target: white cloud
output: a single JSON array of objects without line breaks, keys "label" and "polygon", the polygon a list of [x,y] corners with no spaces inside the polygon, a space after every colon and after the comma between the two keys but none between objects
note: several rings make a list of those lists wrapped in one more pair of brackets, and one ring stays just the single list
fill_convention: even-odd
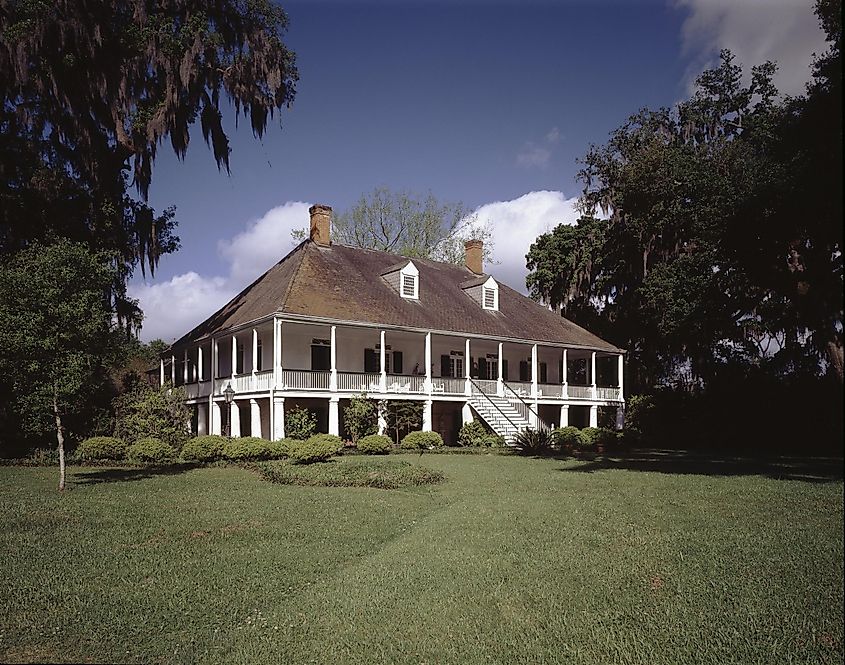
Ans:
[{"label": "white cloud", "polygon": [[138,299],[145,316],[141,339],[148,340],[159,338],[172,341],[194,327],[221,307],[251,282],[284,256],[292,247],[291,230],[308,226],[308,202],[288,202],[267,212],[260,219],[246,223],[246,229],[230,240],[218,242],[218,253],[229,265],[228,274],[213,276],[201,275],[193,271],[178,275],[164,282],[152,283],[143,282],[130,285],[129,296]]},{"label": "white cloud", "polygon": [[553,127],[546,135],[545,139],[547,143],[554,144],[558,143],[562,138],[562,136],[558,127]]},{"label": "white cloud", "polygon": [[527,142],[517,156],[516,161],[517,165],[526,168],[535,167],[544,168],[548,166],[550,160],[551,154],[550,150],[536,145],[532,142]]},{"label": "white cloud", "polygon": [[689,13],[682,26],[683,51],[692,58],[687,73],[687,81],[690,86],[701,71],[716,64],[719,50],[727,47],[735,54],[737,64],[742,64],[748,73],[751,67],[769,60],[775,61],[779,68],[774,80],[781,93],[796,95],[804,92],[804,85],[810,78],[810,70],[813,54],[820,54],[826,50],[825,37],[813,12],[814,0],[676,0],[677,6],[685,8]]},{"label": "white cloud", "polygon": [[567,198],[561,191],[533,191],[513,200],[489,203],[481,206],[474,211],[478,223],[490,225],[493,234],[495,265],[487,266],[487,270],[503,283],[524,293],[526,276],[525,257],[531,245],[539,235],[548,231],[560,224],[574,224],[580,215],[575,208],[577,197]]}]

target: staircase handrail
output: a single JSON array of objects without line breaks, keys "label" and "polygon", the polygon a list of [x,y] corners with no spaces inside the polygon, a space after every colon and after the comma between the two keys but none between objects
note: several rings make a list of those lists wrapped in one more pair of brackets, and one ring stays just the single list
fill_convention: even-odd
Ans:
[{"label": "staircase handrail", "polygon": [[478,393],[482,395],[487,401],[495,407],[495,408],[502,416],[513,427],[516,432],[520,431],[520,429],[501,409],[483,390],[471,377],[469,379],[472,385],[477,389]]},{"label": "staircase handrail", "polygon": [[547,432],[552,429],[540,418],[538,413],[517,393],[510,387],[506,381],[503,381],[504,388],[509,391],[525,406],[527,410],[535,416],[535,421],[537,424],[537,429],[541,431]]}]

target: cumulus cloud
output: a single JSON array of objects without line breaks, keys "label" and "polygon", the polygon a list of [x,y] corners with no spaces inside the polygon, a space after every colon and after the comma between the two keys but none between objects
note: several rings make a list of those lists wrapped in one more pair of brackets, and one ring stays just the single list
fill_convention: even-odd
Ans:
[{"label": "cumulus cloud", "polygon": [[292,248],[291,231],[308,225],[308,202],[288,202],[270,210],[257,220],[248,222],[244,230],[228,240],[218,242],[218,254],[229,265],[225,275],[202,275],[193,271],[178,275],[166,281],[156,283],[142,282],[130,285],[129,295],[138,299],[145,316],[141,336],[142,340],[161,339],[172,341],[194,327],[217,310],[287,253]]},{"label": "cumulus cloud", "polygon": [[775,61],[779,68],[774,81],[782,94],[803,94],[805,83],[810,79],[812,56],[826,51],[825,36],[813,11],[814,0],[677,0],[675,5],[689,12],[682,26],[683,52],[691,59],[686,78],[690,88],[701,71],[716,64],[719,50],[728,47],[736,56],[736,62],[743,65],[748,72],[752,66],[770,60]]},{"label": "cumulus cloud", "polygon": [[489,203],[479,207],[473,213],[478,223],[489,224],[492,231],[496,264],[485,269],[502,282],[524,293],[527,271],[525,267],[525,256],[538,235],[549,231],[559,224],[574,224],[580,215],[575,208],[577,197],[567,198],[561,191],[534,191],[512,200]]}]

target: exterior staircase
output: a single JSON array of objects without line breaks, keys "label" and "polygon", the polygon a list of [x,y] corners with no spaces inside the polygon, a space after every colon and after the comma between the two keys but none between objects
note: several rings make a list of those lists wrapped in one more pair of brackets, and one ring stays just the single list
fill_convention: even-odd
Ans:
[{"label": "exterior staircase", "polygon": [[475,390],[469,400],[470,405],[495,433],[504,438],[507,443],[512,443],[517,433],[522,430],[531,427],[530,423],[507,399]]}]

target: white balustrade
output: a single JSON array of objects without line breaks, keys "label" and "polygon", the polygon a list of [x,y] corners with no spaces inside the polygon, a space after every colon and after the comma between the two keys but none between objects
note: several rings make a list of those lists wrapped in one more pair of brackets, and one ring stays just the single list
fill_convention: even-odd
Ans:
[{"label": "white balustrade", "polygon": [[562,393],[562,386],[558,384],[538,384],[538,396],[543,397],[552,397],[557,398],[561,397]]},{"label": "white balustrade", "polygon": [[610,400],[614,401],[619,400],[619,387],[597,387],[597,398],[601,400]]},{"label": "white balustrade", "polygon": [[583,386],[568,384],[568,397],[576,399],[593,399],[592,386]]},{"label": "white balustrade", "polygon": [[[512,391],[521,397],[525,398],[531,396],[531,390],[532,386],[531,382],[521,382],[509,381],[505,383]],[[506,396],[509,391],[505,390]]]},{"label": "white balustrade", "polygon": [[370,393],[379,392],[380,388],[380,373],[344,372],[337,372],[337,381],[338,391],[361,393]]},{"label": "white balustrade", "polygon": [[392,393],[424,393],[424,387],[425,377],[417,375],[405,375],[387,374],[387,392]]},{"label": "white balustrade", "polygon": [[315,390],[328,391],[330,383],[330,372],[326,371],[294,370],[283,370],[282,375],[283,382],[286,389],[295,390]]},{"label": "white balustrade", "polygon": [[465,394],[466,380],[462,378],[442,377],[432,377],[432,393],[453,394]]},{"label": "white balustrade", "polygon": [[480,388],[482,392],[488,395],[496,395],[498,388],[498,382],[495,380],[489,380],[477,379],[473,381]]}]

